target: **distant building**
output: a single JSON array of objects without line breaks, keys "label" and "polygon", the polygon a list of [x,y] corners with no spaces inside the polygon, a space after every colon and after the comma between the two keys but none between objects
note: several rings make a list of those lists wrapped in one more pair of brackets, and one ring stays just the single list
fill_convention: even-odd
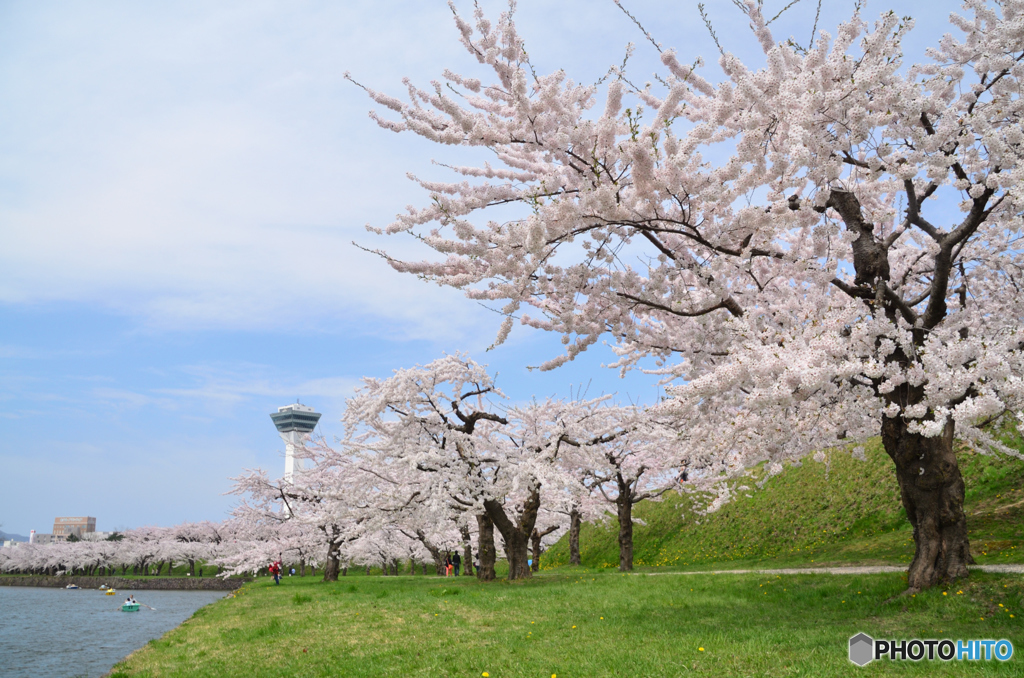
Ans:
[{"label": "distant building", "polygon": [[53,528],[53,536],[55,540],[62,541],[73,535],[78,538],[82,537],[83,533],[88,533],[95,532],[96,524],[96,517],[56,517]]},{"label": "distant building", "polygon": [[4,540],[0,546],[0,548],[13,548],[17,546],[17,545],[21,543],[14,540]]},{"label": "distant building", "polygon": [[37,533],[33,530],[30,534],[30,543],[35,544],[52,544],[58,541],[53,534],[43,534]]}]

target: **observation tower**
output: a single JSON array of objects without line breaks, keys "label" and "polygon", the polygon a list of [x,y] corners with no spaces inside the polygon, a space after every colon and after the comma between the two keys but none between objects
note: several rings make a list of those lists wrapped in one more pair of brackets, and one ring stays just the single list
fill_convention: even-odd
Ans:
[{"label": "observation tower", "polygon": [[286,446],[285,470],[284,479],[292,483],[294,474],[303,470],[303,460],[295,456],[296,448],[302,445],[303,441],[315,428],[321,415],[312,408],[301,404],[297,403],[277,408],[278,412],[269,414]]}]

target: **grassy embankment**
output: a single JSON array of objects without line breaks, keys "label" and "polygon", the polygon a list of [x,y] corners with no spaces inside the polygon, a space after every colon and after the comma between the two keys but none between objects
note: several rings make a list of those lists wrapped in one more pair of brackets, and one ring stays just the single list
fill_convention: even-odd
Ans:
[{"label": "grassy embankment", "polygon": [[[634,575],[568,569],[544,573],[528,582],[482,584],[471,578],[351,576],[333,584],[289,577],[277,588],[266,578],[245,587],[240,594],[200,610],[193,618],[116,666],[111,676],[347,676],[491,676],[586,676],[848,676],[854,668],[846,659],[848,638],[861,630],[877,637],[1021,638],[1024,585],[1018,577],[977,574],[958,587],[931,590],[912,597],[894,597],[906,586],[900,574],[841,577],[822,575]],[[1021,675],[1019,656],[1008,662],[878,662],[866,668],[865,675]]]},{"label": "grassy embankment", "polygon": [[[757,474],[745,482],[755,490],[736,492],[736,500],[711,515],[696,515],[691,509],[691,496],[671,494],[659,502],[645,502],[637,506],[634,515],[645,523],[634,526],[635,564],[638,569],[719,569],[757,567],[817,566],[827,564],[908,564],[914,553],[912,531],[899,498],[893,466],[877,441],[866,447],[867,461],[857,461],[847,453],[831,452],[827,465],[806,458],[799,467],[787,467],[784,473],[768,480],[762,489],[756,489]],[[979,564],[1024,562],[1024,462],[1003,456],[986,456],[965,452],[960,455],[960,466],[965,479],[967,521],[973,556]],[[617,524],[613,517],[603,524],[584,524],[581,534],[582,565],[597,568],[618,567]],[[568,541],[564,537],[541,558],[546,567],[568,564]],[[1020,438],[1007,436],[1005,441],[1024,451]]]}]

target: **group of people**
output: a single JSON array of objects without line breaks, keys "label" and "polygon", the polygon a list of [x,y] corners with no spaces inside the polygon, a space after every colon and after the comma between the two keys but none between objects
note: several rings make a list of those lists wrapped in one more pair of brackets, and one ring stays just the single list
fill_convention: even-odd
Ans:
[{"label": "group of people", "polygon": [[451,552],[446,555],[444,564],[445,570],[445,576],[459,576],[461,563],[461,558],[458,552]]},{"label": "group of people", "polygon": [[134,598],[134,597],[131,593],[126,599],[124,604],[127,605],[137,605],[138,603]]}]

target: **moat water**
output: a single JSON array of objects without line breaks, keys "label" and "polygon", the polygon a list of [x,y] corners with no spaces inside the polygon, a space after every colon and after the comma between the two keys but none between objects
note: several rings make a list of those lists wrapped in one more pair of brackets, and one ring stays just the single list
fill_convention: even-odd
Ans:
[{"label": "moat water", "polygon": [[[227,595],[224,591],[126,591],[107,597],[102,591],[0,586],[0,678],[56,678],[99,677],[107,673],[113,665],[135,650],[179,625],[198,609]],[[153,608],[141,607],[139,612],[125,613],[119,608],[129,594],[133,594],[137,601]]]}]

